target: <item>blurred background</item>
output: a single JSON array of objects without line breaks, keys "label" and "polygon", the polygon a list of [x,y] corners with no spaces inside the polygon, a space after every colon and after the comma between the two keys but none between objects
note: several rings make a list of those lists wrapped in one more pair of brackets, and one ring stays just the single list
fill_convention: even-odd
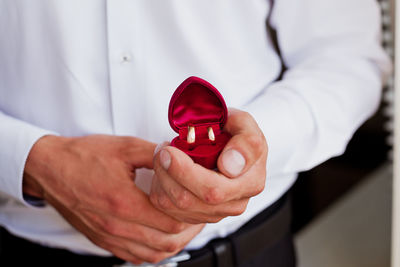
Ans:
[{"label": "blurred background", "polygon": [[[382,103],[377,113],[358,130],[349,144],[344,155],[334,158],[307,172],[301,173],[293,189],[293,211],[294,215],[293,230],[295,234],[299,267],[329,267],[334,266],[347,267],[360,266],[383,267],[390,266],[391,246],[392,174],[394,113],[394,80],[391,76],[383,89]],[[383,44],[387,52],[393,60],[394,56],[394,0],[379,0],[382,14]]]}]

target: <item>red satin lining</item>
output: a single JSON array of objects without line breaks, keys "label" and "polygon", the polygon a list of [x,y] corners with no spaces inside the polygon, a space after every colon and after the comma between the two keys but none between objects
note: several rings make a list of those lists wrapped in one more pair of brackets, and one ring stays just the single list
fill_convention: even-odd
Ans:
[{"label": "red satin lining", "polygon": [[210,124],[221,123],[224,118],[224,111],[219,98],[212,91],[200,84],[189,84],[181,93],[174,103],[172,113],[172,123],[179,128],[186,127],[191,125]]}]

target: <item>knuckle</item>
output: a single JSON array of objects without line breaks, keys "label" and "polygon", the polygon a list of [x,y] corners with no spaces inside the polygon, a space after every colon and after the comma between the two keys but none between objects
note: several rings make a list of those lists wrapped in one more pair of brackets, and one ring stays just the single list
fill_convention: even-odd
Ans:
[{"label": "knuckle", "polygon": [[262,191],[263,193],[263,191],[265,187],[264,178],[262,181],[258,182],[254,188],[254,191],[252,193],[253,196],[260,194]]},{"label": "knuckle", "polygon": [[248,135],[246,136],[246,140],[250,147],[256,151],[258,155],[262,154],[262,153],[266,148],[266,142],[264,136],[261,134],[257,135],[253,134],[252,135]]},{"label": "knuckle", "polygon": [[125,214],[125,205],[124,201],[114,195],[107,198],[107,200],[108,208],[111,214],[119,216]]},{"label": "knuckle", "polygon": [[101,226],[102,230],[107,233],[114,236],[117,235],[119,235],[120,231],[119,226],[115,223],[109,220],[104,220]]},{"label": "knuckle", "polygon": [[231,216],[238,216],[244,213],[246,209],[247,205],[247,201],[246,204],[242,205],[244,204],[239,205],[236,207],[235,208],[232,212]]},{"label": "knuckle", "polygon": [[238,216],[242,214],[244,212],[240,209],[235,209],[230,212],[230,216]]},{"label": "knuckle", "polygon": [[152,242],[150,243],[156,242],[156,239],[152,237],[154,236],[148,232],[147,229],[139,226],[139,227],[135,225],[131,227],[132,234],[133,232],[134,234],[134,235],[137,239],[138,240],[144,240],[144,242]]},{"label": "knuckle", "polygon": [[185,228],[185,223],[181,222],[174,222],[176,223],[172,223],[169,227],[169,232],[173,234],[178,234],[182,232]]},{"label": "knuckle", "polygon": [[159,207],[158,198],[159,198],[157,194],[155,193],[151,193],[149,199],[150,197],[150,201],[154,206]]},{"label": "knuckle", "polygon": [[214,205],[222,203],[224,199],[224,196],[223,191],[215,187],[210,187],[208,188],[207,188],[204,194],[204,200],[206,203]]},{"label": "knuckle", "polygon": [[158,201],[157,201],[159,205],[159,206],[161,209],[170,210],[172,206],[172,204],[168,197],[168,196],[164,195],[166,194],[162,194],[158,196]]},{"label": "knuckle", "polygon": [[224,217],[220,217],[220,216],[218,217],[212,217],[207,219],[207,222],[210,223],[217,223],[221,221]]},{"label": "knuckle", "polygon": [[265,184],[264,183],[260,183],[260,184],[256,189],[255,195],[257,195],[264,191],[265,187]]},{"label": "knuckle", "polygon": [[102,217],[95,215],[91,215],[90,219],[94,224],[96,228],[103,232],[108,234],[115,235],[117,234],[117,225],[112,221],[103,217]]},{"label": "knuckle", "polygon": [[190,198],[189,193],[187,190],[182,190],[177,194],[176,199],[176,206],[180,209],[185,209],[189,208],[191,200],[190,202]]},{"label": "knuckle", "polygon": [[174,165],[170,173],[172,178],[178,182],[186,179],[192,175],[193,175],[192,170],[191,162],[183,159],[179,157],[176,157],[174,161]]},{"label": "knuckle", "polygon": [[172,252],[170,253],[177,251],[180,247],[179,243],[175,241],[168,241],[164,246],[164,250],[168,252]]},{"label": "knuckle", "polygon": [[175,174],[177,179],[181,181],[182,180],[188,175],[187,170],[187,169],[183,163],[179,160],[174,161],[176,162],[176,174]]},{"label": "knuckle", "polygon": [[242,112],[238,113],[237,117],[241,120],[245,120],[252,119],[252,116],[250,115],[251,114],[245,111],[240,111]]}]

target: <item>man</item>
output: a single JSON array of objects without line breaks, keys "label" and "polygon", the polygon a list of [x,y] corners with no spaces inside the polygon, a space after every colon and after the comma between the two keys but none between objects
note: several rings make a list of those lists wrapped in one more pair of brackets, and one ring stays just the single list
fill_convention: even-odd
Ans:
[{"label": "man", "polygon": [[[291,266],[295,264],[290,233],[286,193],[295,180],[297,172],[308,169],[333,156],[342,153],[356,128],[372,114],[378,105],[382,80],[389,68],[389,62],[380,45],[379,9],[375,0],[217,1],[128,1],[70,0],[48,1],[0,0],[0,187],[2,192],[0,223],[4,228],[1,258],[11,266],[23,263],[58,266],[109,266],[119,261],[111,255],[136,264],[162,261],[183,251],[182,257],[170,259],[182,266],[203,266],[215,264],[222,266]],[[192,74],[206,79],[218,88],[231,108],[225,130],[233,135],[218,160],[218,172],[211,171],[193,163],[184,153],[166,144],[155,146],[171,139],[176,135],[168,125],[167,110],[171,95],[180,82]],[[275,30],[280,52],[273,45],[273,35],[267,31],[266,22]],[[288,68],[279,82],[283,63]]]}]

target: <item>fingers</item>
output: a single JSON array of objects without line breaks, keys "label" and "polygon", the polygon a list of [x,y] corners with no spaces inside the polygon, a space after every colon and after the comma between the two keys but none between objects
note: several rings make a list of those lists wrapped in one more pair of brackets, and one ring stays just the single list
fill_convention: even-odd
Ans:
[{"label": "fingers", "polygon": [[135,187],[127,187],[125,188],[119,188],[118,194],[115,194],[107,199],[108,202],[107,207],[104,211],[100,210],[93,210],[91,212],[100,213],[131,222],[136,223],[150,227],[166,233],[181,233],[187,226],[184,222],[178,221],[170,216],[155,208],[151,203],[148,196],[142,191]]},{"label": "fingers", "polygon": [[170,252],[166,252],[153,249],[139,243],[122,241],[121,239],[115,238],[109,238],[110,245],[111,243],[114,248],[116,247],[122,243],[128,255],[130,254],[131,255],[140,261],[145,262],[153,263],[157,263],[174,254]]},{"label": "fingers", "polygon": [[[204,225],[194,225],[177,234],[171,234],[159,233],[153,237],[151,243],[143,242],[138,242],[127,239],[124,237],[119,237],[105,233],[100,230],[96,231],[104,233],[100,236],[100,240],[96,240],[99,236],[93,239],[94,243],[98,244],[102,247],[114,253],[119,257],[135,263],[136,264],[143,262],[157,263],[168,257],[174,255],[185,247],[190,240],[200,232]],[[156,249],[152,247],[154,243],[158,243],[159,242],[163,242],[168,245],[167,248]],[[155,233],[149,233],[144,227],[142,235],[152,235]]]},{"label": "fingers", "polygon": [[143,262],[147,262],[156,263],[168,257],[173,254],[167,252],[155,250],[150,248],[143,244],[137,243],[132,241],[128,241],[117,237],[105,235],[97,235],[93,238],[90,238],[91,241],[100,247],[111,252],[118,257],[136,264],[139,264]]},{"label": "fingers", "polygon": [[113,253],[113,254],[122,259],[136,264],[141,264],[143,261],[130,253],[119,245],[115,246],[106,241],[103,234],[98,233],[92,229],[92,223],[65,207],[55,199],[50,196],[48,200],[60,213],[65,219],[79,231],[85,235],[88,239],[98,246]]},{"label": "fingers", "polygon": [[177,183],[168,176],[167,176],[160,180],[156,175],[153,178],[152,190],[150,194],[150,199],[154,206],[161,210],[162,210],[176,218],[185,222],[194,224],[199,223],[215,223],[228,216],[237,216],[244,212],[247,206],[248,200],[249,199],[232,201],[218,205],[209,205],[203,202],[189,191]]},{"label": "fingers", "polygon": [[120,220],[110,216],[109,217],[91,212],[86,212],[77,214],[67,209],[61,205],[55,200],[51,199],[52,204],[56,207],[66,219],[80,231],[86,235],[93,243],[111,252],[119,258],[138,264],[145,262],[155,263],[173,255],[185,247],[190,240],[201,231],[204,225],[199,225],[191,226],[182,231],[178,234],[168,234],[151,228]]},{"label": "fingers", "polygon": [[237,188],[237,194],[241,196],[243,199],[252,197],[257,195],[263,191],[265,186],[266,174],[266,164],[265,160],[259,160],[252,166],[251,166],[249,170],[240,176],[233,179],[239,185]]},{"label": "fingers", "polygon": [[[208,211],[205,209],[199,213],[196,209],[196,204],[190,205],[185,204],[186,208],[179,207],[170,199],[174,197],[168,195],[161,186],[160,184],[152,185],[152,190],[150,194],[150,198],[154,206],[172,216],[184,222],[192,224],[207,223],[214,223],[219,221],[224,217],[220,216],[216,216],[208,214],[203,214]],[[194,202],[193,200],[198,199],[193,196],[191,201]],[[155,180],[153,178],[153,183]],[[193,207],[193,209],[189,208]]]},{"label": "fingers", "polygon": [[121,144],[121,151],[126,161],[137,168],[146,167],[144,168],[153,169],[153,156],[156,146],[156,144],[139,138],[125,137],[122,139],[126,142],[123,144]]},{"label": "fingers", "polygon": [[90,211],[85,212],[85,216],[90,219],[90,220],[97,231],[104,233],[110,236],[119,237],[129,241],[145,244],[152,249],[169,252],[174,252],[176,249],[176,245],[171,237],[177,236],[179,234],[166,234],[166,233],[150,227],[144,225],[133,223],[113,217],[95,213]]},{"label": "fingers", "polygon": [[138,213],[136,216],[135,221],[156,229],[157,229],[166,233],[179,233],[183,231],[187,226],[187,225],[169,216],[155,208],[151,203],[147,195],[143,195],[143,203],[146,203],[143,206],[143,210],[136,209]]},{"label": "fingers", "polygon": [[[253,196],[264,188],[266,170],[265,161],[266,155],[250,167],[246,173],[234,179],[229,179],[220,173],[207,169],[195,163],[183,152],[173,147],[168,146],[162,149],[162,151],[156,155],[154,166],[155,174],[162,182],[169,177],[184,188],[192,193],[203,202],[212,205],[218,205],[235,200],[239,200]],[[159,154],[166,153],[170,156],[168,169],[166,170],[161,162],[162,158]]]},{"label": "fingers", "polygon": [[[219,173],[205,168],[200,165],[194,163],[185,153],[174,147],[169,146],[164,148],[155,156],[154,169],[156,174],[160,179],[164,179],[166,176],[170,176],[174,180],[196,196],[206,203],[211,204],[218,204],[240,198],[240,196],[236,195],[237,188],[237,183],[232,179],[228,179]],[[167,167],[165,161],[169,162]]]},{"label": "fingers", "polygon": [[232,137],[225,147],[220,156],[217,164],[220,172],[229,177],[236,177],[245,172],[259,160],[266,161],[267,149],[267,144],[264,135],[251,115],[245,112],[233,109],[229,109],[229,116],[226,124],[224,130],[230,133]]}]

